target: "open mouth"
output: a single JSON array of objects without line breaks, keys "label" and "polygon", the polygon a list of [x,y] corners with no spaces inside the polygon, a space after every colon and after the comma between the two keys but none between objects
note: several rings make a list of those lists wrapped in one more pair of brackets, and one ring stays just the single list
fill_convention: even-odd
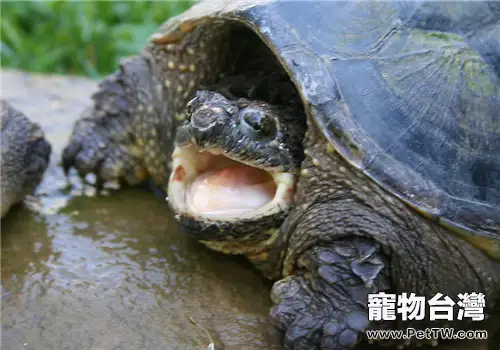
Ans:
[{"label": "open mouth", "polygon": [[248,219],[255,219],[275,214],[289,209],[293,202],[295,186],[295,178],[293,174],[272,169],[263,169],[251,164],[244,163],[218,149],[201,149],[194,144],[181,147],[176,147],[172,156],[172,173],[170,177],[168,192],[170,204],[177,214],[187,215],[212,221],[238,221]]}]

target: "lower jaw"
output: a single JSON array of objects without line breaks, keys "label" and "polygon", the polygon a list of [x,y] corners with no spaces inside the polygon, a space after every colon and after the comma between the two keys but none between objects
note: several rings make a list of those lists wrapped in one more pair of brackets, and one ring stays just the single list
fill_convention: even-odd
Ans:
[{"label": "lower jaw", "polygon": [[278,235],[279,229],[287,214],[286,212],[282,212],[275,215],[252,220],[243,220],[239,222],[222,222],[198,220],[186,215],[177,215],[176,217],[180,224],[182,230],[189,236],[199,241],[210,249],[227,254],[250,255],[254,255],[264,251],[272,246]]}]

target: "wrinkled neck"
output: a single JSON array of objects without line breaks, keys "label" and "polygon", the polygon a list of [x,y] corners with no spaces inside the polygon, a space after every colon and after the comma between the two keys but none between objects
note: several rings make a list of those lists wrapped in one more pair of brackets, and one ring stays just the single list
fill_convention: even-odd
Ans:
[{"label": "wrinkled neck", "polygon": [[273,238],[265,242],[261,251],[244,254],[248,260],[267,278],[274,281],[280,279],[282,276],[282,267],[286,253],[287,243],[287,236],[279,226],[275,231]]}]

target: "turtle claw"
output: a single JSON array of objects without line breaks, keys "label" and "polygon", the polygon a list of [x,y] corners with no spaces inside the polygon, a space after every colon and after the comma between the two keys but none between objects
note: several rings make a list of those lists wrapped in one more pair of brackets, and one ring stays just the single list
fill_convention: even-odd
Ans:
[{"label": "turtle claw", "polygon": [[307,349],[330,349],[343,350],[352,349],[360,341],[369,325],[367,305],[368,294],[387,289],[388,281],[385,257],[375,243],[362,239],[354,238],[346,241],[337,241],[329,247],[315,247],[301,255],[297,262],[299,269],[297,273],[275,283],[272,289],[271,297],[275,305],[271,311],[271,318],[285,333],[285,346],[290,349],[298,350]]},{"label": "turtle claw", "polygon": [[148,150],[144,148],[144,142],[140,146],[136,136],[141,133],[146,134],[150,125],[146,121],[157,120],[147,111],[154,110],[151,106],[155,103],[152,97],[150,63],[142,56],[133,56],[121,61],[119,69],[115,73],[108,76],[99,84],[99,88],[92,96],[93,106],[85,110],[80,119],[76,122],[69,142],[63,151],[62,160],[62,166],[67,175],[73,167],[83,179],[89,174],[96,174],[95,186],[102,187],[104,183],[111,181],[131,185],[135,185],[147,180],[150,175],[146,168],[145,155]]},{"label": "turtle claw", "polygon": [[[328,349],[343,350],[352,349],[358,342],[362,329],[358,329],[347,321],[355,318],[363,321],[367,320],[366,315],[348,308],[334,308],[332,304],[312,293],[303,276],[291,276],[286,279],[276,282],[272,290],[272,298],[275,305],[271,311],[271,319],[285,332],[284,341],[286,348],[296,350],[315,349],[330,350]],[[363,322],[362,327],[366,326]]]},{"label": "turtle claw", "polygon": [[104,184],[109,181],[113,181],[133,185],[137,184],[145,180],[147,172],[141,164],[140,160],[132,152],[133,147],[122,142],[117,142],[111,135],[112,131],[106,129],[105,125],[100,124],[97,119],[91,119],[91,117],[86,117],[81,119],[76,123],[68,145],[64,148],[62,156],[62,166],[67,176],[73,167],[84,181],[88,174],[95,174],[96,178],[94,185],[98,191],[103,188]]},{"label": "turtle claw", "polygon": [[81,144],[72,142],[74,143],[70,143],[63,151],[62,162],[62,167],[66,176],[69,176],[69,173],[74,164],[73,159],[74,161],[74,156],[78,153],[81,148]]}]

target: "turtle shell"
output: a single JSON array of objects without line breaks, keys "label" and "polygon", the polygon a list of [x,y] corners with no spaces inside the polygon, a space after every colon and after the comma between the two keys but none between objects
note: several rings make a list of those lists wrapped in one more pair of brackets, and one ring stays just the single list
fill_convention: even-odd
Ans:
[{"label": "turtle shell", "polygon": [[166,23],[165,32],[185,31],[200,23],[241,23],[251,29],[276,56],[295,84],[306,110],[342,157],[385,189],[424,215],[465,238],[496,259],[500,259],[500,3],[474,2],[371,2],[305,2],[283,1],[219,2],[205,1]]}]

